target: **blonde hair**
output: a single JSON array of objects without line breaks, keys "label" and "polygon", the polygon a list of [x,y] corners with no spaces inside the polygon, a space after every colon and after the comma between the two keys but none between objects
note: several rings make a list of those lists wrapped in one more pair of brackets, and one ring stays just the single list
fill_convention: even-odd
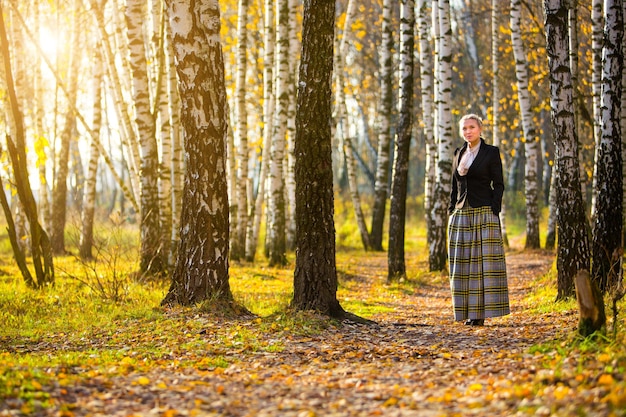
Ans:
[{"label": "blonde hair", "polygon": [[463,136],[462,131],[463,123],[467,120],[475,120],[480,128],[482,129],[483,127],[483,122],[481,117],[476,114],[471,113],[465,115],[460,119],[459,124],[459,132],[461,136]]}]

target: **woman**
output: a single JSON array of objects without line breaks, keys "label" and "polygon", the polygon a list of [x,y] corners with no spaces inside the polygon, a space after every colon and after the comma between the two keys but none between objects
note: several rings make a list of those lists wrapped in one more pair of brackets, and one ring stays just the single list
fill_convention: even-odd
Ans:
[{"label": "woman", "polygon": [[480,326],[484,325],[484,319],[510,314],[505,258],[499,216],[504,188],[502,168],[499,148],[486,144],[482,136],[482,119],[473,113],[462,117],[460,121],[460,133],[466,143],[455,151],[453,161],[453,175],[449,209],[450,216],[448,229],[449,241],[450,281],[455,321],[464,320],[466,325]]}]

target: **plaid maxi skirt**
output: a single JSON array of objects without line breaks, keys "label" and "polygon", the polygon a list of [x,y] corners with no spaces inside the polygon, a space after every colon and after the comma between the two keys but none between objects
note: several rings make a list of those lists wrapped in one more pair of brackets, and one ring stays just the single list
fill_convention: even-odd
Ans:
[{"label": "plaid maxi skirt", "polygon": [[480,319],[508,315],[510,311],[505,258],[499,217],[494,215],[490,207],[485,207],[456,209],[450,217],[448,229],[448,250],[450,269],[450,283],[455,320]]}]

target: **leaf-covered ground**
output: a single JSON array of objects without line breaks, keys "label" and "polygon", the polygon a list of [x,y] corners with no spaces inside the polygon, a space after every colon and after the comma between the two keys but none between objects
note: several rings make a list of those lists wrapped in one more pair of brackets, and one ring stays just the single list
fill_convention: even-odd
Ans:
[{"label": "leaf-covered ground", "polygon": [[[99,416],[525,416],[626,416],[626,395],[624,379],[626,357],[612,349],[609,342],[585,349],[584,343],[572,348],[578,313],[572,308],[539,313],[531,305],[537,280],[551,268],[554,254],[541,252],[507,254],[512,315],[487,321],[485,327],[471,327],[452,321],[447,276],[435,276],[421,285],[407,286],[385,298],[385,312],[368,317],[378,323],[371,326],[311,319],[293,321],[293,328],[267,318],[219,318],[180,311],[164,311],[168,319],[157,325],[146,320],[118,322],[116,331],[96,332],[79,337],[54,333],[38,340],[13,338],[0,338],[0,365],[5,369],[0,384],[0,415]],[[344,269],[341,279],[350,283],[350,297],[370,298],[375,283],[385,279],[386,256],[373,253]],[[33,369],[9,362],[17,355],[48,355],[55,358],[49,366]]]}]

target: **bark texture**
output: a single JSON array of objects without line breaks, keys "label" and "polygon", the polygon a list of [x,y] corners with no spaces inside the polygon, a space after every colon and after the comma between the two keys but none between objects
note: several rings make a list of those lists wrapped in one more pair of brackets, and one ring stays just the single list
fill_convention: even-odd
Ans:
[{"label": "bark texture", "polygon": [[303,39],[302,58],[299,75],[299,85],[296,120],[295,164],[296,194],[296,263],[294,275],[294,294],[291,306],[298,310],[316,310],[333,317],[343,317],[345,313],[336,297],[337,285],[337,274],[335,260],[335,243],[331,129],[332,114],[331,109],[331,88],[333,55],[335,0],[306,0],[304,4]]}]

